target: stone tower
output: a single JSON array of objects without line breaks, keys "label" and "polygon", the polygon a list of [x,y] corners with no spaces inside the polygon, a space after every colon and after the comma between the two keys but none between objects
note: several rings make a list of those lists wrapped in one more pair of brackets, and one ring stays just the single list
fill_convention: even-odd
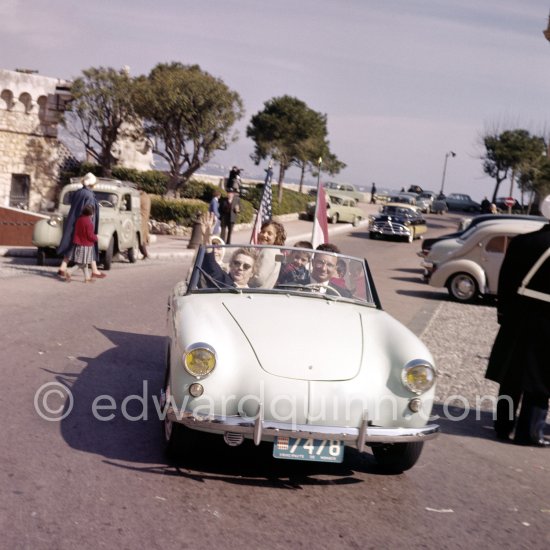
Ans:
[{"label": "stone tower", "polygon": [[59,167],[70,154],[66,148],[58,141],[58,125],[67,104],[71,99],[70,82],[58,79],[38,75],[31,71],[12,71],[0,69],[0,206],[13,206],[37,211],[44,208],[55,199],[59,174]]}]

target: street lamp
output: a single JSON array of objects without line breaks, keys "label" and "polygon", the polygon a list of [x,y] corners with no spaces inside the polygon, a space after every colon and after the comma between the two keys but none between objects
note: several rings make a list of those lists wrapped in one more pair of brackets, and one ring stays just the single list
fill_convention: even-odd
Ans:
[{"label": "street lamp", "polygon": [[450,151],[445,154],[444,166],[443,169],[442,181],[441,186],[440,195],[443,195],[445,181],[446,173],[447,161],[449,157],[450,156],[455,157],[456,153],[452,151]]}]

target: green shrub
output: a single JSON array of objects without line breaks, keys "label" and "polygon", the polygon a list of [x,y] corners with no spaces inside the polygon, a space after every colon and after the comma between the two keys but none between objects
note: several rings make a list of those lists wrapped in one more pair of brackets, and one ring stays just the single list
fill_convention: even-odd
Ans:
[{"label": "green shrub", "polygon": [[[219,190],[221,191],[219,187],[211,183],[198,180],[190,179],[183,187],[180,191],[180,195],[182,198],[199,199],[209,203],[213,196],[214,190]],[[223,190],[221,194],[225,194]]]},{"label": "green shrub", "polygon": [[180,225],[191,226],[197,215],[207,211],[209,205],[202,201],[194,199],[168,199],[158,196],[153,196],[151,202],[151,218],[158,221],[167,223],[173,221]]},{"label": "green shrub", "polygon": [[[307,207],[307,203],[313,200],[308,195],[288,189],[283,188],[283,195],[281,204],[278,203],[278,185],[273,185],[272,189],[273,197],[272,203],[273,215],[280,215],[305,211]],[[247,199],[251,202],[255,209],[258,209],[263,191],[263,185],[255,187],[251,187],[247,189],[246,194]]]},{"label": "green shrub", "polygon": [[134,182],[139,189],[151,194],[163,195],[166,191],[169,176],[163,172],[152,170],[146,171],[142,171],[134,169],[121,167],[114,167],[112,171],[112,176],[117,179],[127,181]]}]

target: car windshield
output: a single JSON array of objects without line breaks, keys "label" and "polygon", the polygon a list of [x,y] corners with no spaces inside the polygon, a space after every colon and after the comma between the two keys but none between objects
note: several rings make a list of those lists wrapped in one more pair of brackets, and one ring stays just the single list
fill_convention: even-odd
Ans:
[{"label": "car windshield", "polygon": [[[117,205],[118,201],[118,197],[116,194],[103,191],[94,191],[94,195],[96,199],[101,205],[103,207],[113,208]],[[66,205],[70,205],[72,201],[72,197],[77,190],[65,193],[62,200],[62,204]]]},{"label": "car windshield", "polygon": [[357,302],[363,305],[378,306],[378,300],[365,260],[331,252],[291,247],[281,247],[246,245],[227,245],[210,247],[201,246],[196,255],[194,265],[191,269],[188,281],[187,292],[194,293],[239,293],[243,292],[279,295],[291,294],[309,298]]},{"label": "car windshield", "polygon": [[480,223],[472,226],[467,229],[462,233],[458,239],[458,240],[462,242],[466,240],[472,235],[476,232],[482,227],[482,223]]}]

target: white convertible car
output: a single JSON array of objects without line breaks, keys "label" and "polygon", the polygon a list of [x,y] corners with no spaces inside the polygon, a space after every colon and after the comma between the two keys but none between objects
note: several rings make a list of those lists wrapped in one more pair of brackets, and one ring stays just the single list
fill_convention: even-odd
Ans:
[{"label": "white convertible car", "polygon": [[431,354],[416,336],[383,310],[365,260],[324,251],[262,246],[222,246],[210,248],[199,247],[186,280],[175,286],[169,300],[168,330],[165,380],[160,397],[165,414],[164,433],[169,453],[191,452],[201,431],[220,435],[229,446],[240,445],[246,439],[272,445],[275,458],[332,462],[342,462],[346,445],[365,453],[369,447],[382,469],[399,472],[409,469],[418,461],[424,442],[436,436],[440,427],[428,423],[434,397],[436,371]]}]

